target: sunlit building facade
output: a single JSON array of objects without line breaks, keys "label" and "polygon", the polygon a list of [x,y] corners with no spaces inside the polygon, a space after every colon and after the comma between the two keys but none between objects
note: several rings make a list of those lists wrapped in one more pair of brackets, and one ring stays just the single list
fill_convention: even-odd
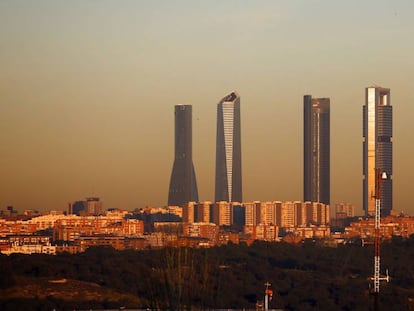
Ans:
[{"label": "sunlit building facade", "polygon": [[335,204],[335,218],[341,218],[354,217],[355,215],[355,207],[353,204],[349,203],[337,203],[339,204]]},{"label": "sunlit building facade", "polygon": [[392,172],[393,160],[392,133],[392,110],[390,94],[390,89],[375,86],[366,88],[365,97],[365,104],[363,107],[363,208],[366,216],[371,216],[375,215],[375,200],[376,168],[387,174],[387,179],[382,180],[380,198],[381,202],[381,215],[389,215],[393,207],[393,191]]},{"label": "sunlit building facade", "polygon": [[185,223],[192,223],[197,221],[196,212],[196,202],[189,202],[184,205],[183,206],[182,221]]},{"label": "sunlit building facade", "polygon": [[220,201],[222,202],[216,202],[214,205],[214,213],[213,222],[218,225],[221,226],[225,225],[228,226],[232,225],[233,213],[232,214],[233,209],[231,203],[224,201]]},{"label": "sunlit building facade", "polygon": [[256,225],[260,223],[260,204],[262,204],[258,201],[253,201],[255,202],[244,202],[243,204],[245,208],[245,225]]},{"label": "sunlit building facade", "polygon": [[197,214],[196,221],[199,222],[212,222],[213,220],[213,206],[212,202],[208,201],[203,201],[205,202],[199,202],[197,205]]},{"label": "sunlit building facade", "polygon": [[304,174],[303,181],[304,201],[319,202],[326,204],[330,204],[330,98],[314,98],[310,95],[304,95]]},{"label": "sunlit building facade", "polygon": [[181,206],[191,201],[198,202],[198,192],[196,178],[192,158],[192,105],[175,105],[175,157],[170,182],[168,200],[168,206]]},{"label": "sunlit building facade", "polygon": [[225,201],[230,202],[242,202],[242,183],[241,160],[241,135],[240,112],[240,96],[235,92],[231,92],[220,101],[217,107],[217,127],[216,150],[216,162],[215,185],[215,202]]},{"label": "sunlit building facade", "polygon": [[293,202],[288,201],[280,204],[275,204],[276,210],[276,225],[280,227],[293,227],[296,225],[295,220],[295,203]]}]

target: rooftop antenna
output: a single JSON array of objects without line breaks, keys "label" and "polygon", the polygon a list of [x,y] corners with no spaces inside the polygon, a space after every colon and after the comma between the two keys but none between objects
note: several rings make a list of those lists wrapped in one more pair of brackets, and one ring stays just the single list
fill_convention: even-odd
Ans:
[{"label": "rooftop antenna", "polygon": [[268,310],[269,305],[269,301],[272,300],[273,292],[269,287],[272,285],[268,282],[267,282],[263,285],[265,285],[264,305],[264,310]]}]

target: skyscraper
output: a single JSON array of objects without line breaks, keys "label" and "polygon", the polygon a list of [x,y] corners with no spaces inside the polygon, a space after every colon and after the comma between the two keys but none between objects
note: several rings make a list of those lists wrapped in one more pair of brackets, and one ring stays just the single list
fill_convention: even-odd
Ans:
[{"label": "skyscraper", "polygon": [[365,104],[363,107],[363,207],[366,216],[370,216],[375,215],[375,200],[376,168],[387,174],[387,179],[382,182],[380,195],[381,205],[381,215],[389,215],[392,209],[393,199],[392,192],[392,109],[390,95],[390,89],[379,87],[367,87],[365,94]]},{"label": "skyscraper", "polygon": [[192,159],[192,105],[175,105],[175,157],[170,182],[168,201],[168,206],[180,206],[191,201],[198,202],[198,193],[194,167]]},{"label": "skyscraper", "polygon": [[304,98],[304,184],[304,201],[318,202],[330,205],[330,98],[314,98],[310,95],[305,95]]},{"label": "skyscraper", "polygon": [[241,160],[241,135],[240,112],[240,96],[234,91],[222,98],[217,107],[217,127],[216,150],[216,162],[215,185],[215,202],[225,201],[230,202],[242,202],[242,183]]}]

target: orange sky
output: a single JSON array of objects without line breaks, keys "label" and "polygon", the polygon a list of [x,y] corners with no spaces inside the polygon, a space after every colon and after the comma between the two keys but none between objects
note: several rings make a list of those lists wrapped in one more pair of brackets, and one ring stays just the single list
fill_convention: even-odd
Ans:
[{"label": "orange sky", "polygon": [[244,200],[302,200],[302,99],[304,94],[331,98],[331,202],[353,202],[360,213],[362,202],[362,109],[365,87],[377,84],[391,89],[391,99],[394,111],[394,208],[414,215],[409,193],[411,187],[414,124],[410,117],[414,115],[412,86],[414,79],[414,20],[412,16],[414,5],[411,1],[268,1],[206,1],[202,2],[176,1],[67,1],[0,1],[0,210],[11,204],[18,210],[35,209],[43,211],[66,208],[67,202],[90,196],[100,196],[106,208],[115,207],[129,210],[147,205],[162,206],[166,204],[173,159],[174,104],[193,104],[193,157],[201,200],[213,200],[216,122],[216,104],[228,91],[237,90],[241,97],[243,185]]}]

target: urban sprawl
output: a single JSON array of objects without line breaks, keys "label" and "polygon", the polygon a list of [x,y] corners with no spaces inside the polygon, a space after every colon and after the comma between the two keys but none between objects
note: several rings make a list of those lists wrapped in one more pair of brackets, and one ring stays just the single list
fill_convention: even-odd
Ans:
[{"label": "urban sprawl", "polygon": [[[217,106],[217,125],[215,195],[215,201],[200,202],[192,156],[192,105],[175,105],[175,152],[166,207],[147,207],[129,211],[118,209],[104,210],[102,201],[97,197],[91,197],[68,204],[67,211],[52,211],[43,215],[33,210],[27,210],[20,214],[11,206],[0,212],[0,249],[3,254],[22,253],[37,253],[56,254],[61,252],[80,253],[93,246],[110,246],[118,250],[169,247],[210,247],[228,244],[251,243],[257,240],[296,243],[309,239],[316,243],[334,247],[341,243],[372,243],[375,238],[388,239],[394,236],[407,237],[414,233],[414,218],[396,212],[392,205],[392,108],[389,88],[367,87],[363,114],[363,208],[365,215],[361,217],[355,215],[355,205],[348,203],[337,203],[331,209],[330,194],[330,98],[314,98],[310,95],[304,95],[303,153],[303,201],[244,202],[242,196],[240,113],[240,97],[236,92],[232,92],[221,99]],[[374,216],[382,215],[380,229],[376,230]]]}]

